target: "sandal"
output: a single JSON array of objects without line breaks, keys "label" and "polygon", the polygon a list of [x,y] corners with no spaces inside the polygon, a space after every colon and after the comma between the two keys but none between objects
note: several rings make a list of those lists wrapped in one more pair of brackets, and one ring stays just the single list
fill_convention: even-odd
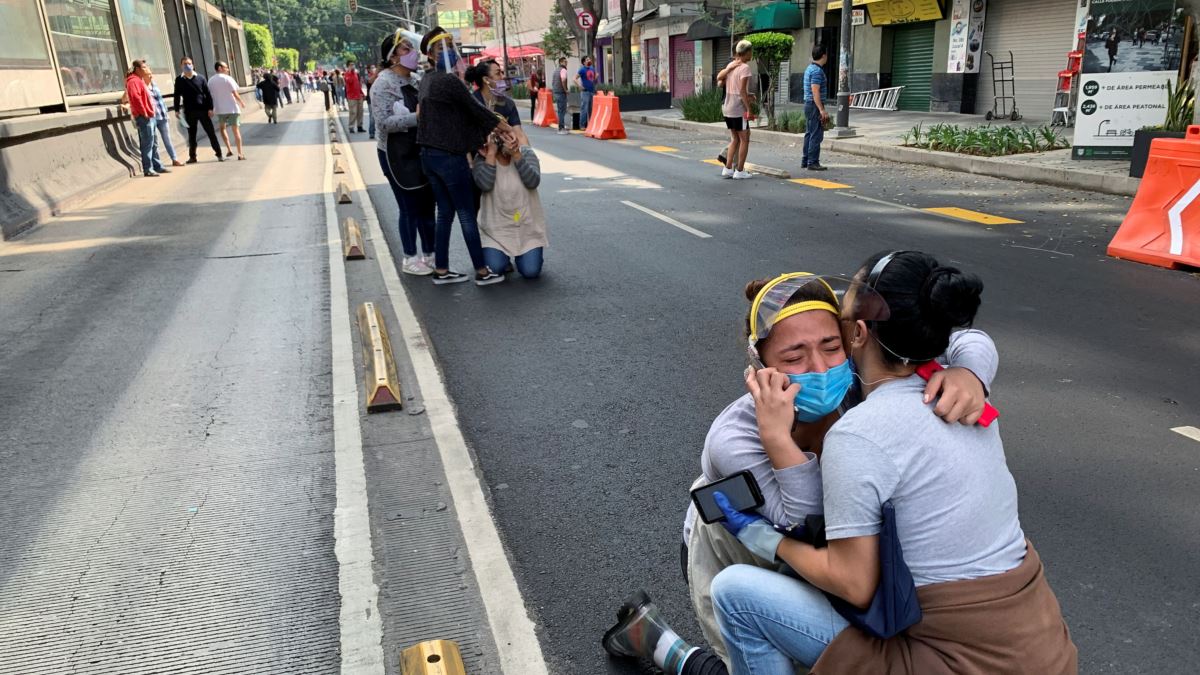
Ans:
[{"label": "sandal", "polygon": [[246,159],[244,155],[238,155],[238,160],[244,160]]}]

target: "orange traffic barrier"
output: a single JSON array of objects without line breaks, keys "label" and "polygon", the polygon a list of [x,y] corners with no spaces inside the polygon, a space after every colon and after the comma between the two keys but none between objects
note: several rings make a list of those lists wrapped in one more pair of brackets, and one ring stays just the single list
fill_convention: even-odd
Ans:
[{"label": "orange traffic barrier", "polygon": [[1109,256],[1174,269],[1185,267],[1200,267],[1200,198],[1200,125],[1189,126],[1184,139],[1153,139],[1144,176],[1130,210],[1107,250]]},{"label": "orange traffic barrier", "polygon": [[619,97],[612,95],[604,97],[599,111],[593,113],[597,118],[597,125],[590,135],[594,138],[603,140],[610,139],[625,139],[626,135],[619,109]]},{"label": "orange traffic barrier", "polygon": [[585,131],[585,136],[591,137],[595,137],[599,130],[603,111],[610,97],[603,91],[597,91],[593,98],[591,111]]},{"label": "orange traffic barrier", "polygon": [[537,104],[533,121],[534,126],[549,127],[558,124],[558,119],[554,107],[554,103],[551,91],[544,88],[539,90],[538,95]]}]

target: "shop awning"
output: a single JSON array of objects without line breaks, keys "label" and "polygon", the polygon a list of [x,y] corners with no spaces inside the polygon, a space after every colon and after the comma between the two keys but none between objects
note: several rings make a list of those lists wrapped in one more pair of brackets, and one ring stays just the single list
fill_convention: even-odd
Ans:
[{"label": "shop awning", "polygon": [[795,3],[781,1],[749,9],[751,27],[748,32],[779,31],[788,31],[801,29],[805,27],[804,14]]},{"label": "shop awning", "polygon": [[[829,0],[827,7],[827,11],[836,11],[841,9],[842,5],[842,0]],[[885,0],[853,0],[852,5],[856,7],[872,4],[884,1]]]},{"label": "shop awning", "polygon": [[[509,46],[507,49],[508,58],[513,59],[536,56],[544,56],[543,50],[535,46]],[[501,51],[499,46],[485,48],[481,51],[481,55],[486,58],[499,58]]]},{"label": "shop awning", "polygon": [[710,16],[702,17],[691,24],[688,29],[684,39],[692,41],[716,39],[729,36],[729,30],[731,13],[727,12],[720,12]]},{"label": "shop awning", "polygon": [[659,9],[656,5],[656,7],[642,11],[634,15],[632,19],[634,23],[654,18],[657,14]]},{"label": "shop awning", "polygon": [[621,33],[622,27],[620,19],[617,18],[612,20],[606,19],[601,19],[596,36],[597,39],[613,36]]}]

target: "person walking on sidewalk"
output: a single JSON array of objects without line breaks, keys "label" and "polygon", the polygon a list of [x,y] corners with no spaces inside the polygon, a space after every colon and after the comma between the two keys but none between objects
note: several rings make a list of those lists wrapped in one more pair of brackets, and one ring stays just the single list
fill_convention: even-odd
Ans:
[{"label": "person walking on sidewalk", "polygon": [[146,70],[146,80],[154,107],[155,118],[155,124],[160,140],[172,162],[173,167],[183,166],[183,162],[178,159],[171,136],[170,129],[171,125],[166,104],[160,90],[154,80],[153,74],[147,63]]},{"label": "person walking on sidewalk", "polygon": [[276,84],[272,74],[266,73],[256,87],[259,93],[259,98],[263,103],[269,124],[277,124],[277,109],[279,105],[280,87]]},{"label": "person walking on sidewalk", "polygon": [[280,71],[278,78],[278,84],[281,92],[287,105],[292,103],[291,93],[292,83],[292,78],[286,69]]},{"label": "person walking on sidewalk", "polygon": [[238,159],[244,161],[243,142],[240,127],[240,115],[245,106],[238,90],[238,84],[229,74],[229,65],[222,61],[216,61],[216,73],[209,84],[209,88],[213,98],[213,103],[219,130],[224,141],[227,152],[226,157],[233,157],[233,151],[231,146],[227,127],[232,127],[233,133],[236,143]]},{"label": "person walking on sidewalk", "polygon": [[135,122],[138,131],[139,145],[143,174],[147,177],[155,177],[162,173],[170,173],[162,164],[158,156],[155,123],[155,111],[150,92],[146,84],[147,77],[150,71],[144,60],[133,60],[125,82],[125,91],[131,115]]},{"label": "person walking on sidewalk", "polygon": [[335,96],[335,104],[343,111],[347,111],[348,107],[346,103],[346,81],[345,77],[340,69],[335,69],[333,73],[333,88]]},{"label": "person walking on sidewalk", "polygon": [[550,78],[550,82],[558,119],[558,135],[568,134],[567,125],[567,101],[568,81],[567,60],[564,56],[558,60],[558,66]]},{"label": "person walking on sidewalk", "polygon": [[820,153],[824,135],[825,123],[830,119],[824,103],[827,97],[827,79],[823,68],[829,59],[824,45],[816,45],[812,51],[812,61],[805,71],[803,81],[806,122],[806,132],[804,140],[802,159],[802,168],[812,171],[825,171],[826,167],[820,164]]},{"label": "person walking on sidewalk", "polygon": [[197,139],[197,125],[202,126],[218,161],[225,161],[211,118],[214,114],[214,104],[206,79],[195,72],[191,57],[184,57],[181,61],[182,74],[177,77],[175,83],[173,108],[177,117],[180,113],[180,106],[182,101],[184,115],[188,130],[189,164],[196,163]]},{"label": "person walking on sidewalk", "polygon": [[323,71],[318,74],[316,81],[316,87],[324,95],[324,107],[327,112],[331,109],[331,95],[332,85],[330,80]]},{"label": "person walking on sidewalk", "polygon": [[592,103],[595,92],[596,72],[592,65],[592,58],[588,56],[583,59],[583,63],[575,78],[575,84],[581,88],[580,127],[586,129],[591,115]]},{"label": "person walking on sidewalk", "polygon": [[348,61],[345,76],[345,95],[348,107],[348,131],[366,132],[363,126],[363,88],[355,62]]},{"label": "person walking on sidewalk", "polygon": [[[377,153],[380,166],[390,185],[399,208],[398,228],[403,250],[402,271],[407,274],[424,276],[434,273],[435,241],[435,198],[428,179],[422,168],[420,149],[416,142],[418,118],[416,112],[419,95],[413,75],[420,66],[419,37],[402,31],[383,39],[380,50],[383,69],[378,72],[370,86],[371,118],[378,136]],[[422,254],[418,256],[417,241],[419,236]]]},{"label": "person walking on sidewalk", "polygon": [[421,147],[422,166],[431,183],[437,204],[435,267],[433,284],[446,284],[466,281],[466,276],[450,270],[448,265],[450,232],[456,213],[476,273],[474,282],[480,286],[503,282],[503,275],[488,268],[483,257],[476,214],[476,191],[467,156],[483,147],[492,132],[511,133],[512,128],[504,119],[478,103],[461,78],[461,58],[454,44],[453,37],[440,27],[435,27],[422,38],[421,47],[434,69],[421,79],[417,141]]},{"label": "person walking on sidewalk", "polygon": [[750,141],[750,122],[754,119],[752,103],[752,96],[749,91],[749,86],[752,76],[749,64],[752,57],[752,44],[746,40],[741,40],[736,44],[734,60],[718,74],[718,84],[723,83],[726,89],[722,112],[731,136],[730,144],[726,151],[726,164],[722,171],[722,177],[742,180],[751,178],[751,174],[744,170]]}]

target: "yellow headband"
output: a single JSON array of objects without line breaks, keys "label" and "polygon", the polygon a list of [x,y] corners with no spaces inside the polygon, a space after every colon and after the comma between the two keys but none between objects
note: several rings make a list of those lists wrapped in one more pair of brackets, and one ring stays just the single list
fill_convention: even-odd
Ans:
[{"label": "yellow headband", "polygon": [[[757,321],[759,307],[769,291],[779,284],[794,279],[815,276],[810,273],[804,272],[783,274],[767,283],[759,292],[752,303],[750,315],[751,331],[749,339],[752,345],[759,341]],[[787,318],[807,311],[822,310],[830,312],[836,316],[840,316],[840,310],[832,303],[816,300],[811,300],[784,307],[773,319],[772,326]],[[819,278],[815,279],[828,289],[831,298],[836,298],[836,294],[826,281]]]},{"label": "yellow headband", "polygon": [[431,53],[433,47],[436,42],[446,39],[451,39],[452,35],[449,33],[442,33],[430,39],[427,45],[426,50],[426,54]]}]

